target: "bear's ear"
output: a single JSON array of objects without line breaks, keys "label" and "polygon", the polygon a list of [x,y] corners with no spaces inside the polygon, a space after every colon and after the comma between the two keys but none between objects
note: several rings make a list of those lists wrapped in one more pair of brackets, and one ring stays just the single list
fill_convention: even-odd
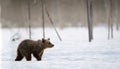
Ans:
[{"label": "bear's ear", "polygon": [[50,38],[46,39],[49,40],[50,40]]},{"label": "bear's ear", "polygon": [[44,37],[43,39],[42,37],[42,43],[46,42],[45,41]]}]

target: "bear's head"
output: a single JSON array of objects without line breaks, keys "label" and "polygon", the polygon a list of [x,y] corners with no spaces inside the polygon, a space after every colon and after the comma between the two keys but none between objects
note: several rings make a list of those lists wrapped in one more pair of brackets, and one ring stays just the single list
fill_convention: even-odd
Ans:
[{"label": "bear's head", "polygon": [[49,37],[48,39],[44,39],[43,37],[42,42],[42,46],[44,46],[44,48],[51,48],[55,46],[51,43]]}]

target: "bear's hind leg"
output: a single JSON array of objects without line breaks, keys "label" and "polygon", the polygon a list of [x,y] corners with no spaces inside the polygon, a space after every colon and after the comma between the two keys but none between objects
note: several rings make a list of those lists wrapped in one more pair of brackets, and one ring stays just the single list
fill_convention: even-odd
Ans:
[{"label": "bear's hind leg", "polygon": [[16,61],[20,61],[24,58],[23,57],[19,50],[17,52],[17,56],[15,60]]}]

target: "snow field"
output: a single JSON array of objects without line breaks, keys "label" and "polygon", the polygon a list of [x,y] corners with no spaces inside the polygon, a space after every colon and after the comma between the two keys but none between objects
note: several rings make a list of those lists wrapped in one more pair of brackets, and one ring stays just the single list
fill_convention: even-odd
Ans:
[{"label": "snow field", "polygon": [[[55,45],[54,48],[48,49],[46,49],[42,59],[42,61],[35,61],[37,60],[33,57],[32,56],[32,61],[27,62],[24,58],[21,62],[15,62],[14,60],[16,56],[16,50],[18,45],[23,39],[27,39],[28,38],[28,34],[27,29],[3,29],[2,32],[2,41],[3,43],[1,53],[1,61],[0,59],[1,65],[1,69],[23,69],[45,69],[120,69],[120,31],[114,31],[114,39],[112,40],[107,40],[107,32],[106,28],[100,27],[96,28],[94,28],[94,39],[90,44],[88,41],[88,32],[86,28],[72,28],[58,29],[58,30],[63,41],[59,41],[59,40],[56,34],[53,29],[49,28],[46,29],[46,38],[49,37],[50,37],[52,43]],[[42,38],[42,29],[35,28],[37,29],[32,29],[32,39],[36,40]],[[16,41],[10,41],[12,40],[12,36],[18,31],[20,32],[15,36],[15,38],[20,37],[20,39]]]}]

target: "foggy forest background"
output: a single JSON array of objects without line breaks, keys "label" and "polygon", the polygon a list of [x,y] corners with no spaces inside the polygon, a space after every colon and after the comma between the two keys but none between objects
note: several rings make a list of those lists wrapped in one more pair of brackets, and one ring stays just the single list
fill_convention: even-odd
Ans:
[{"label": "foggy forest background", "polygon": [[[73,27],[81,27],[79,26],[87,27],[87,9],[86,0],[44,0],[45,2],[46,7],[47,7],[51,17],[57,27],[61,27],[61,28],[70,26]],[[21,27],[28,27],[28,6],[27,4],[28,0],[0,0],[1,10],[1,19],[2,27],[4,28]],[[93,4],[93,26],[107,26],[107,18],[109,11],[109,0],[91,0],[93,1],[92,6]],[[41,27],[42,25],[42,18],[41,1],[39,0],[30,0],[31,24],[32,27]],[[120,25],[120,16],[119,11],[120,13],[120,0],[112,0],[113,7],[112,10],[113,10],[112,15],[114,17],[112,17],[114,25],[116,26],[116,24]],[[46,26],[51,26],[48,18],[45,14],[45,20]]]}]

